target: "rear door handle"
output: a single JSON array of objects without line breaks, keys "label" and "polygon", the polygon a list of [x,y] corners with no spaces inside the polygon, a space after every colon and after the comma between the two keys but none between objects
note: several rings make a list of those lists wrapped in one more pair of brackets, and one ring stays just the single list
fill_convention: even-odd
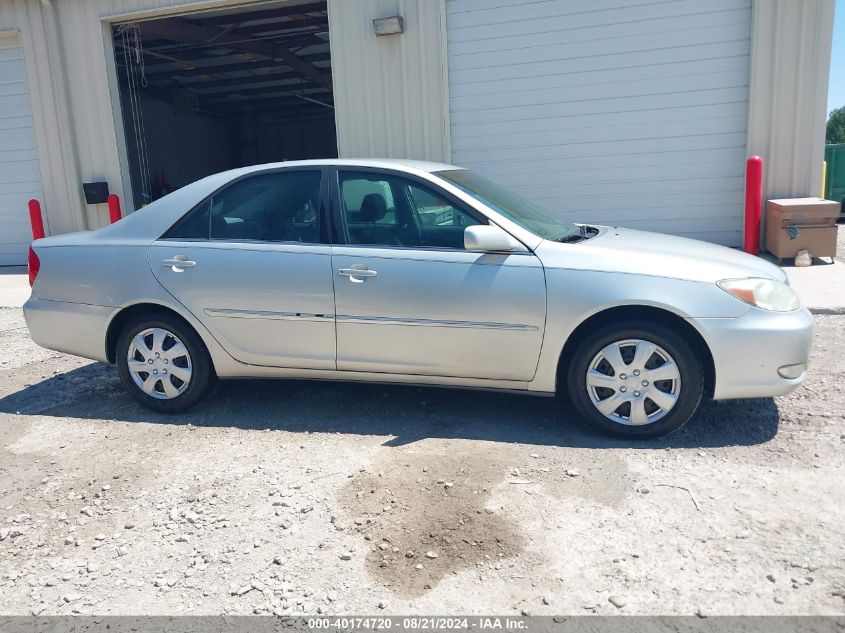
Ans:
[{"label": "rear door handle", "polygon": [[162,260],[162,266],[170,268],[175,272],[181,272],[186,269],[196,267],[196,262],[178,256],[174,258]]}]

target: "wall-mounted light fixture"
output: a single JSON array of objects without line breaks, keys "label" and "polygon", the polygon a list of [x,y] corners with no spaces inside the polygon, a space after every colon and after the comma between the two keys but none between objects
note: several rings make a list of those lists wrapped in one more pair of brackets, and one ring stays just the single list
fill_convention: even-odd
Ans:
[{"label": "wall-mounted light fixture", "polygon": [[400,15],[372,19],[375,33],[378,36],[398,34],[404,33],[405,29],[404,18]]}]

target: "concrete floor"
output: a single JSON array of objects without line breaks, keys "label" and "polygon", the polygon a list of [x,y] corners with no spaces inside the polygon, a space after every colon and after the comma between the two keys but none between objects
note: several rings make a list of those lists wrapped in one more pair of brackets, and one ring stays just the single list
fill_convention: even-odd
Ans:
[{"label": "concrete floor", "polygon": [[0,308],[9,307],[21,307],[30,295],[30,290],[28,282],[28,275],[26,267],[0,267]]},{"label": "concrete floor", "polygon": [[[780,264],[787,274],[791,285],[799,295],[804,303],[816,314],[845,314],[845,226],[839,226],[837,257],[832,259],[827,258],[823,259],[815,258],[812,266],[801,268],[794,266],[794,262],[790,260],[785,260]],[[774,257],[768,253],[763,256],[775,262]]]}]

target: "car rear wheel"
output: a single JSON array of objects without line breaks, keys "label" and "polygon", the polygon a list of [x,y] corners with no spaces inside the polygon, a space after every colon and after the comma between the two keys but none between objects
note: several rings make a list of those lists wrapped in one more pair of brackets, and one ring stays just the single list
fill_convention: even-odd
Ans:
[{"label": "car rear wheel", "polygon": [[124,328],[117,342],[116,363],[121,382],[130,394],[143,405],[157,411],[174,413],[186,410],[205,398],[213,389],[217,382],[209,354],[202,341],[193,329],[179,319],[167,314],[156,314],[134,318]]},{"label": "car rear wheel", "polygon": [[567,383],[570,396],[580,414],[601,429],[614,435],[632,438],[653,438],[667,434],[683,426],[695,413],[702,399],[704,390],[704,369],[693,348],[674,330],[639,321],[602,327],[582,342],[577,348],[568,369]]}]

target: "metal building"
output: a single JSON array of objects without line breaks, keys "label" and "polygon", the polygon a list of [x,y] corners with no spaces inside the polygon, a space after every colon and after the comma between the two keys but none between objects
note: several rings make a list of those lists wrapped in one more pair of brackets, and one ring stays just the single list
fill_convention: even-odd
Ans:
[{"label": "metal building", "polygon": [[764,157],[766,198],[815,195],[820,185],[834,0],[590,0],[192,0],[0,0],[0,265],[23,263],[30,236],[25,204],[32,196],[43,201],[48,234],[97,228],[109,220],[105,204],[83,195],[83,183],[105,182],[128,211],[211,172],[246,164],[312,157],[403,157],[438,160],[471,167],[520,191],[573,220],[616,224],[693,236],[735,246],[741,242],[744,158],[753,153]]}]

